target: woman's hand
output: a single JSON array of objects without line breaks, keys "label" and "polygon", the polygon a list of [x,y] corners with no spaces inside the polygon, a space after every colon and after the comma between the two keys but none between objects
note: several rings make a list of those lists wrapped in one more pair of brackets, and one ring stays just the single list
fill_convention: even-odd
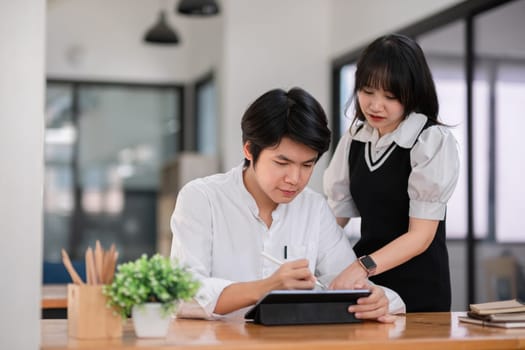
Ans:
[{"label": "woman's hand", "polygon": [[359,319],[373,319],[385,323],[393,323],[397,317],[389,314],[389,301],[385,294],[384,290],[378,286],[370,283],[365,280],[360,280],[352,287],[355,289],[369,289],[372,293],[367,297],[362,297],[357,300],[357,304],[349,307],[347,311],[355,313],[355,317]]},{"label": "woman's hand", "polygon": [[357,282],[362,283],[367,277],[367,273],[357,260],[356,260],[351,264],[336,277],[330,284],[329,289],[354,289]]},{"label": "woman's hand", "polygon": [[281,265],[268,279],[271,284],[271,290],[278,289],[313,289],[315,285],[315,278],[309,268],[309,261],[306,259],[299,259],[293,261],[287,262]]}]

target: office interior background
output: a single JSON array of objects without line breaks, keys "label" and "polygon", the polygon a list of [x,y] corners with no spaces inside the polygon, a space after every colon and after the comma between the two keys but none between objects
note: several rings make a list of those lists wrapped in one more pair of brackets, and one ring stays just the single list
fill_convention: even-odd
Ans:
[{"label": "office interior background", "polygon": [[[106,246],[114,241],[122,252],[121,260],[165,249],[167,225],[178,187],[188,178],[210,172],[227,170],[242,160],[239,120],[250,101],[271,88],[301,86],[313,94],[329,113],[335,142],[351,119],[343,111],[352,89],[352,75],[358,52],[375,37],[390,32],[403,32],[416,38],[424,49],[433,72],[439,95],[442,121],[453,126],[462,157],[460,181],[447,211],[448,242],[452,274],[453,310],[465,310],[468,303],[524,295],[525,236],[522,232],[520,214],[524,212],[522,174],[525,168],[519,134],[523,128],[519,106],[525,95],[525,45],[521,37],[525,30],[525,1],[453,0],[426,1],[340,0],[221,0],[219,16],[194,18],[175,13],[176,1],[116,0],[20,0],[0,4],[0,37],[2,44],[0,59],[0,116],[3,123],[0,153],[2,164],[0,218],[2,222],[1,271],[4,279],[1,302],[3,314],[0,318],[2,343],[13,348],[37,348],[39,341],[40,293],[43,261],[58,262],[61,247],[80,260],[86,247],[99,238]],[[155,23],[162,9],[181,40],[174,46],[147,44],[142,40],[147,30]],[[321,179],[330,155],[322,157],[311,180],[311,187],[322,192]],[[353,240],[358,234],[355,222],[346,229]]]}]

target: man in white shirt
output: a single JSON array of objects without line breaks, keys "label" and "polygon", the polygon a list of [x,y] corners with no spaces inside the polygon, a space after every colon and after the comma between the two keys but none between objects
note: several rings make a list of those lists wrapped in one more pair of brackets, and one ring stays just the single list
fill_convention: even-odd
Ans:
[{"label": "man in white shirt", "polygon": [[[306,188],[316,162],[329,147],[330,135],[325,114],[319,103],[305,91],[299,88],[293,88],[287,92],[278,88],[262,95],[248,108],[242,119],[244,163],[226,173],[193,180],[181,189],[171,221],[173,239],[171,255],[188,266],[202,284],[193,303],[183,305],[178,316],[211,318],[242,313],[269,291],[281,289],[314,289],[316,278],[327,284],[357,258],[322,195]],[[357,318],[392,322],[392,313],[403,313],[406,307],[397,293],[363,280],[356,282],[355,288],[369,288],[372,292],[370,296],[359,299],[359,303],[349,307],[349,312],[354,312]],[[285,261],[280,267],[263,257],[262,251]]]}]

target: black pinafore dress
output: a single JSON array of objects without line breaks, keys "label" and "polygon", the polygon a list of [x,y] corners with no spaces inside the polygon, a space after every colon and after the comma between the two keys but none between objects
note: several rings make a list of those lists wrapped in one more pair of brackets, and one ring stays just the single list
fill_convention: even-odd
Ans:
[{"label": "black pinafore dress", "polygon": [[[370,147],[366,147],[365,143],[353,139],[349,154],[350,184],[350,193],[361,215],[361,237],[354,247],[356,256],[369,255],[408,231],[409,215],[408,179],[411,171],[410,154],[411,149],[402,148],[392,143],[387,151],[382,154],[388,157],[380,167],[371,172],[364,157],[369,157],[370,164],[377,164],[381,158],[372,163]],[[449,268],[445,232],[445,221],[440,221],[434,240],[426,251],[403,264],[369,279],[375,283],[387,287],[397,292],[405,302],[408,312],[427,312],[450,311],[451,294]],[[423,130],[433,124],[428,120]],[[395,148],[389,155],[390,147]]]}]

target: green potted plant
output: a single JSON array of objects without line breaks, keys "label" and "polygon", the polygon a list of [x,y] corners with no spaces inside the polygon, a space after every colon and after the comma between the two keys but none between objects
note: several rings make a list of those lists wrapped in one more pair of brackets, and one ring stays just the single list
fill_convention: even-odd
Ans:
[{"label": "green potted plant", "polygon": [[192,299],[199,287],[199,283],[186,268],[179,265],[177,261],[156,254],[149,258],[145,254],[136,260],[118,265],[116,273],[112,283],[104,286],[103,291],[107,298],[107,304],[111,307],[125,319],[131,315],[137,337],[159,337],[166,336],[171,318],[180,302]]}]

